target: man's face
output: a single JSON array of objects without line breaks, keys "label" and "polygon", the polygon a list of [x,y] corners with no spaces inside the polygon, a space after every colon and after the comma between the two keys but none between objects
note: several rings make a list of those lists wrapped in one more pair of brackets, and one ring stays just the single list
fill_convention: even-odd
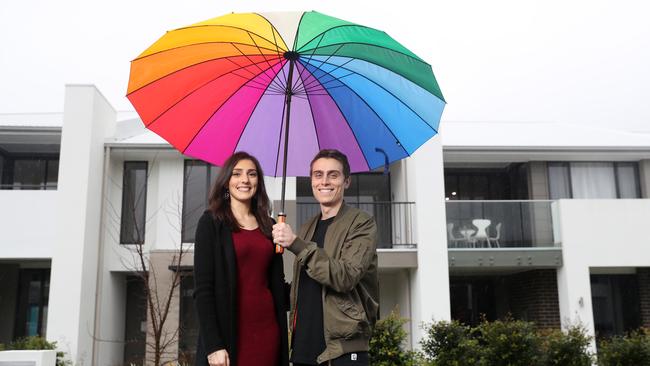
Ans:
[{"label": "man's face", "polygon": [[338,160],[330,158],[321,158],[313,162],[311,173],[311,181],[313,194],[317,201],[323,206],[335,206],[341,203],[343,199],[344,190],[348,188],[351,180],[345,178],[343,172],[343,166]]}]

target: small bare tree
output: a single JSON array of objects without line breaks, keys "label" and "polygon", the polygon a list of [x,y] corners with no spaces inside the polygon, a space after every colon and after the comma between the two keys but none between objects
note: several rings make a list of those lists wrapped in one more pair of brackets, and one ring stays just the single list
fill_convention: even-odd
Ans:
[{"label": "small bare tree", "polygon": [[[122,215],[129,215],[132,220],[132,237],[134,244],[122,245],[131,253],[131,258],[121,257],[122,264],[143,286],[143,298],[146,302],[147,320],[147,331],[145,345],[145,364],[158,366],[178,359],[178,347],[180,336],[180,322],[169,322],[170,318],[178,315],[179,291],[183,277],[182,268],[183,260],[188,252],[190,245],[183,245],[182,239],[173,250],[165,252],[166,261],[152,260],[152,252],[145,246],[145,227],[153,220],[158,218],[161,213],[165,215],[167,223],[175,234],[182,234],[183,214],[183,200],[182,193],[178,192],[163,203],[143,220],[138,216],[144,208],[139,205],[145,205],[146,189],[145,183],[138,191],[130,192],[133,196],[122,200],[121,214],[107,197],[105,199],[107,203],[109,223],[107,230],[115,242],[120,243],[120,235]],[[152,169],[147,169],[146,180],[148,181],[157,159],[157,154],[151,163]],[[112,184],[120,189],[125,194],[124,187],[113,180]],[[183,183],[185,187],[189,175],[184,174]]]}]

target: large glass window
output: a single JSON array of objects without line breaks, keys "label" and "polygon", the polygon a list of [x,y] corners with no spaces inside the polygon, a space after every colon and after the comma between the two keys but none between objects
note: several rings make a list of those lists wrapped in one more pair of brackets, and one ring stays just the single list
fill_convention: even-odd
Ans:
[{"label": "large glass window", "polygon": [[593,313],[595,330],[597,338],[607,337],[624,334],[626,332],[636,329],[641,325],[640,318],[640,302],[637,277],[636,275],[631,274],[629,275],[591,275],[591,288]]},{"label": "large glass window", "polygon": [[125,322],[124,327],[125,331],[124,360],[124,365],[144,365],[146,349],[147,315],[147,299],[145,295],[145,286],[142,277],[138,276],[126,276],[126,301]]},{"label": "large glass window", "polygon": [[48,303],[49,297],[50,269],[21,269],[19,277],[19,289],[15,328],[14,338],[19,338],[27,336],[45,336],[46,332]]},{"label": "large glass window", "polygon": [[182,364],[192,364],[194,360],[197,346],[196,342],[198,337],[199,325],[194,308],[193,296],[194,284],[192,275],[188,274],[182,276],[180,288],[181,296],[180,300],[179,335],[179,362]]},{"label": "large glass window", "polygon": [[444,174],[445,184],[445,196],[446,200],[505,200],[528,199],[528,164],[513,163],[502,167],[457,167],[445,168]]},{"label": "large glass window", "polygon": [[634,163],[590,162],[573,162],[569,163],[548,163],[550,199],[573,198],[596,199],[619,198],[640,198],[638,171],[638,165]]},{"label": "large glass window", "polygon": [[148,163],[145,161],[128,161],[124,163],[124,169],[122,199],[122,206],[120,240],[121,244],[143,244],[145,237],[146,209],[146,204]]},{"label": "large glass window", "polygon": [[20,156],[10,155],[4,156],[0,154],[0,189],[28,190],[52,190],[57,188],[59,157],[54,155],[34,156]]},{"label": "large glass window", "polygon": [[218,167],[196,160],[186,160],[184,168],[183,208],[182,211],[182,242],[189,243],[194,242],[196,228],[199,219],[208,205],[208,197],[211,186],[219,171]]},{"label": "large glass window", "polygon": [[616,175],[619,198],[640,198],[640,184],[638,174],[638,167],[636,163],[616,163]]},{"label": "large glass window", "polygon": [[[365,211],[374,216],[378,227],[378,247],[387,248],[392,246],[393,216],[396,210],[404,209],[408,207],[396,206],[391,200],[390,175],[376,172],[358,173],[352,174],[350,187],[344,193],[345,203]],[[313,197],[310,177],[298,177],[296,183],[298,210],[298,220],[299,225],[320,212],[319,205]],[[406,212],[398,211],[404,214]]]}]

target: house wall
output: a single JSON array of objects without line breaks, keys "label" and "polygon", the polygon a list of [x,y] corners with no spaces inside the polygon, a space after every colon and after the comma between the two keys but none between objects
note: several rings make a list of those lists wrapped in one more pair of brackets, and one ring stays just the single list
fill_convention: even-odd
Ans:
[{"label": "house wall", "polygon": [[113,134],[116,114],[108,102],[94,86],[80,85],[71,85],[66,87],[58,183],[59,207],[56,211],[57,229],[51,247],[53,252],[47,327],[47,339],[57,342],[62,351],[66,351],[76,365],[90,365],[92,361],[96,287],[98,244],[100,236],[100,218],[102,199],[104,138]]},{"label": "house wall", "polygon": [[434,137],[417,150],[410,159],[406,160],[408,189],[409,195],[408,200],[415,202],[414,219],[415,236],[418,246],[418,267],[410,270],[411,308],[411,345],[419,348],[419,342],[423,335],[423,331],[420,327],[421,323],[432,319],[441,320],[450,320],[449,276],[446,231],[446,219],[444,195],[444,179],[441,141],[438,137]]},{"label": "house wall", "polygon": [[560,318],[558,298],[557,279],[556,271],[551,269],[543,269],[524,272],[512,275],[507,277],[507,285],[509,296],[510,311],[515,318],[535,322],[536,326],[543,329],[554,328],[560,328]]},{"label": "house wall", "polygon": [[561,321],[564,327],[579,322],[585,326],[590,335],[595,336],[591,295],[590,268],[629,268],[650,266],[650,256],[641,253],[647,253],[650,246],[650,237],[645,235],[648,217],[650,217],[650,199],[637,199],[585,200],[573,199],[571,200],[559,200],[559,228],[563,250],[563,266],[558,269],[558,285]]},{"label": "house wall", "polygon": [[45,190],[41,191],[31,190],[0,190],[0,221],[2,225],[2,230],[0,234],[0,257],[7,259],[47,259],[52,258],[55,252],[55,244],[61,217],[68,212],[66,207],[59,205],[60,192],[53,190]]}]

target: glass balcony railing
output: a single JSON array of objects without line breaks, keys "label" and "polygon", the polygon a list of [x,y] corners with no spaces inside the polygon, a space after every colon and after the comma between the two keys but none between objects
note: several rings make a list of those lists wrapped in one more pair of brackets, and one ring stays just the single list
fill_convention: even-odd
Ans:
[{"label": "glass balcony railing", "polygon": [[[373,202],[367,203],[347,202],[346,200],[346,204],[360,209],[374,216],[377,223],[378,233],[378,248],[416,248],[416,242],[414,234],[412,221],[414,209],[414,202]],[[298,227],[320,212],[320,208],[318,203],[306,202],[297,202],[297,221]]]},{"label": "glass balcony railing", "polygon": [[448,248],[517,248],[556,247],[560,245],[554,233],[555,214],[554,213],[555,201],[537,200],[479,201],[475,200],[469,201],[451,200],[446,202],[447,230]]}]

